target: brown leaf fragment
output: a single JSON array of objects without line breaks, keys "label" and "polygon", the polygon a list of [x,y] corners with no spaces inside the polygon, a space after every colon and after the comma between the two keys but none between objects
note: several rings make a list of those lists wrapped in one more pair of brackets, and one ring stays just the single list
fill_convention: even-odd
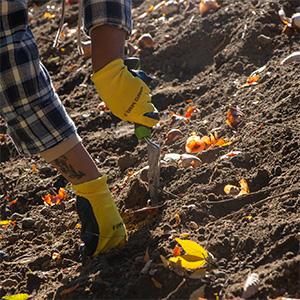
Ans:
[{"label": "brown leaf fragment", "polygon": [[175,219],[175,226],[174,224],[175,227],[179,226],[181,222],[181,218],[179,214],[180,213],[176,213],[174,217]]},{"label": "brown leaf fragment", "polygon": [[149,251],[149,247],[147,247],[144,255],[144,261],[145,263],[149,261],[150,259]]},{"label": "brown leaf fragment", "polygon": [[250,191],[247,181],[243,178],[242,178],[239,183],[240,183],[241,189],[240,194],[239,192],[239,196],[247,194],[251,193],[250,192]]},{"label": "brown leaf fragment", "polygon": [[160,258],[165,268],[169,268],[170,263],[169,262],[163,255],[160,255]]},{"label": "brown leaf fragment", "polygon": [[162,284],[157,280],[153,277],[151,277],[151,280],[156,288],[161,289],[162,288]]}]

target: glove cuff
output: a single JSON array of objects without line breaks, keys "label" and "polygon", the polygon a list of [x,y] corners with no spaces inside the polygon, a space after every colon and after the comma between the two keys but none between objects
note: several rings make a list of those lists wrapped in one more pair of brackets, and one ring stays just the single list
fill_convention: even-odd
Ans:
[{"label": "glove cuff", "polygon": [[98,82],[97,83],[101,82],[104,73],[105,78],[106,76],[107,78],[108,74],[116,74],[125,67],[124,62],[121,58],[120,58],[112,61],[101,69],[96,72],[92,74],[91,78],[94,83]]},{"label": "glove cuff", "polygon": [[87,182],[81,183],[83,184],[72,185],[72,189],[74,190],[77,195],[85,197],[90,194],[99,193],[99,191],[104,192],[109,192],[107,184],[107,176],[105,175],[102,176],[98,178]]}]

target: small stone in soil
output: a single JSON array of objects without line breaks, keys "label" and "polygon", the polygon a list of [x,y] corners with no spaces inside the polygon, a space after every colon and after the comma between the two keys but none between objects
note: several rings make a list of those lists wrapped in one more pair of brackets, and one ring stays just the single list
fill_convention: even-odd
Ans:
[{"label": "small stone in soil", "polygon": [[286,253],[285,256],[287,259],[290,259],[294,257],[296,255],[292,252],[290,251]]},{"label": "small stone in soil", "polygon": [[207,200],[210,201],[216,201],[217,200],[217,196],[215,194],[211,193],[207,195]]},{"label": "small stone in soil", "polygon": [[48,206],[44,206],[40,211],[41,214],[46,217],[52,217],[53,215],[52,211],[51,210]]},{"label": "small stone in soil", "polygon": [[21,225],[22,223],[22,228],[25,229],[27,229],[32,228],[35,222],[33,219],[28,217],[29,218],[25,218],[23,219]]},{"label": "small stone in soil", "polygon": [[43,278],[41,276],[34,272],[27,274],[27,288],[31,294],[33,290],[37,290],[40,286],[43,281]]},{"label": "small stone in soil", "polygon": [[280,176],[282,174],[282,170],[280,166],[278,164],[276,167],[275,165],[273,172],[274,176]]},{"label": "small stone in soil", "polygon": [[262,46],[267,46],[272,44],[272,38],[271,38],[267,36],[262,34],[258,36],[257,39],[258,43]]},{"label": "small stone in soil", "polygon": [[9,279],[9,278],[7,279],[3,281],[2,280],[1,286],[4,287],[11,287],[19,285],[17,284],[19,283],[15,280]]}]

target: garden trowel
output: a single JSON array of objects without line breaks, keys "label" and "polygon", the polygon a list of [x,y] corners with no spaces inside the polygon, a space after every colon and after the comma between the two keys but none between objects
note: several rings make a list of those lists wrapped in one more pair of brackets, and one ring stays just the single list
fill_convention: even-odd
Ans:
[{"label": "garden trowel", "polygon": [[[160,145],[151,140],[151,128],[135,124],[135,134],[139,140],[143,140],[147,143],[148,157],[148,167],[149,165],[148,174],[148,184],[149,188],[150,198],[154,203],[158,201],[159,182],[160,176]],[[140,78],[147,84],[151,82],[153,78],[148,75],[143,71],[139,70],[140,66],[140,62],[138,58],[133,57],[125,59],[125,64],[133,75]],[[148,113],[148,117],[156,119],[158,118],[158,114],[157,116],[156,113]]]},{"label": "garden trowel", "polygon": [[158,200],[159,183],[160,177],[160,145],[151,140],[151,129],[140,125],[136,125],[135,128],[135,133],[138,139],[141,140],[145,140],[147,144],[148,158],[148,167],[149,165],[148,174],[148,182],[150,197],[153,203],[157,202]]}]

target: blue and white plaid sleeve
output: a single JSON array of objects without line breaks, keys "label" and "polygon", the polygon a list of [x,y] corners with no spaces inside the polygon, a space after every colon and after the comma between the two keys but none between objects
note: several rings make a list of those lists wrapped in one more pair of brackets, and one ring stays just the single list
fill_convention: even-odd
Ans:
[{"label": "blue and white plaid sleeve", "polygon": [[53,87],[48,72],[40,61],[38,50],[33,36],[28,26],[27,9],[27,0],[20,0],[16,1],[6,0],[0,0],[0,116],[4,118],[8,126],[8,132],[18,149],[25,154],[33,154],[45,151],[57,145],[72,136],[76,135],[76,129],[74,124],[68,115]]},{"label": "blue and white plaid sleeve", "polygon": [[131,7],[131,0],[84,0],[84,23],[86,32],[89,34],[91,29],[97,26],[102,25],[110,25],[115,26],[126,31],[128,35],[131,33],[132,26]]}]

